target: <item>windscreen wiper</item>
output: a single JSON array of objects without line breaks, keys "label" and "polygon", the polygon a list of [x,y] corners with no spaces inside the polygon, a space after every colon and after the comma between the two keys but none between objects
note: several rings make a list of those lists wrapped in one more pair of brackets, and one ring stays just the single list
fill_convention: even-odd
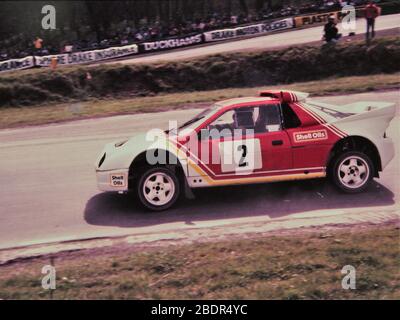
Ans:
[{"label": "windscreen wiper", "polygon": [[194,118],[186,122],[179,127],[177,128],[180,129],[189,125],[198,121],[203,118],[205,117],[203,116],[201,117]]}]

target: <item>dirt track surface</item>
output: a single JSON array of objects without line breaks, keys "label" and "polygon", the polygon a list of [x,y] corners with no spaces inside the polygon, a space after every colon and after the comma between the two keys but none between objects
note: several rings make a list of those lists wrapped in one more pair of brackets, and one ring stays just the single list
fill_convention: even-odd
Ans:
[{"label": "dirt track surface", "polygon": [[[183,110],[154,114],[130,115],[79,121],[61,124],[0,131],[1,168],[0,183],[2,187],[0,195],[0,248],[6,248],[39,243],[99,237],[131,235],[154,240],[161,239],[168,234],[178,237],[186,230],[195,229],[206,237],[209,229],[222,228],[230,233],[251,232],[259,226],[263,228],[287,228],[318,225],[367,222],[378,223],[399,218],[399,155],[395,158],[366,192],[356,195],[344,195],[323,180],[304,181],[250,186],[197,190],[196,199],[180,202],[176,208],[160,213],[145,212],[136,205],[128,195],[97,192],[94,169],[94,162],[105,143],[127,137],[151,128],[166,128],[168,119],[182,121],[195,114],[199,110]],[[343,104],[361,100],[379,100],[399,102],[399,93],[395,91],[384,92],[320,98],[320,100]],[[397,115],[387,133],[395,140],[397,152],[400,142],[400,119]]]}]

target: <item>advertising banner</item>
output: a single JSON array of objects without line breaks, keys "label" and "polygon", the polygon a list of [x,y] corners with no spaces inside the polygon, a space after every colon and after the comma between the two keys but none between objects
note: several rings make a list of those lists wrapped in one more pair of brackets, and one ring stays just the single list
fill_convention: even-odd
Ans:
[{"label": "advertising banner", "polygon": [[[329,16],[334,16],[336,20],[337,21],[341,21],[343,17],[347,15],[350,12],[335,11],[333,12],[321,13],[309,15],[305,15],[292,18],[294,19],[295,27],[297,28],[303,26],[311,25],[326,24],[328,21]],[[362,9],[357,9],[356,11],[357,17],[361,12],[362,14]]]},{"label": "advertising banner", "polygon": [[204,37],[206,42],[217,41],[235,38],[247,35],[263,34],[275,31],[293,28],[293,18],[287,18],[285,19],[271,22],[267,22],[258,24],[235,28],[229,29],[216,30],[204,33]]},{"label": "advertising banner", "polygon": [[90,62],[103,61],[101,60],[111,59],[138,53],[138,44],[133,44],[120,47],[113,47],[89,51],[78,52],[43,56],[29,56],[24,58],[7,60],[0,63],[0,72],[31,68],[35,66],[46,67],[50,66],[52,58],[57,58],[57,65],[65,65],[80,64]]},{"label": "advertising banner", "polygon": [[138,53],[138,46],[135,44],[118,47],[112,47],[105,49],[101,49],[95,50],[54,55],[42,56],[35,56],[37,66],[45,67],[49,66],[53,57],[56,57],[58,61],[58,65],[65,65],[80,64],[89,62],[93,62],[116,58],[129,55],[136,54]]},{"label": "advertising banner", "polygon": [[171,38],[170,39],[162,40],[151,42],[147,42],[139,44],[140,52],[144,53],[157,51],[170,49],[177,48],[185,47],[201,43],[203,43],[202,34],[198,34],[190,36]]},{"label": "advertising banner", "polygon": [[33,56],[30,56],[19,59],[13,59],[4,61],[0,61],[0,72],[6,71],[19,70],[23,69],[32,68],[34,65],[34,60]]}]

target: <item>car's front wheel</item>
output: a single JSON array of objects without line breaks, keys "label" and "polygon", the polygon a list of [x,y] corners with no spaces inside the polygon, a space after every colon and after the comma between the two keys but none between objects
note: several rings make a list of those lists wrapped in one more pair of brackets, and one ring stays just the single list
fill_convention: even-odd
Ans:
[{"label": "car's front wheel", "polygon": [[154,211],[160,211],[168,209],[176,202],[179,197],[180,190],[179,181],[176,175],[173,171],[163,167],[148,168],[141,176],[137,185],[137,191],[138,197],[142,205],[147,208]]},{"label": "car's front wheel", "polygon": [[350,151],[342,154],[335,160],[332,169],[332,175],[334,183],[342,190],[348,193],[355,193],[363,191],[366,188],[373,177],[374,169],[373,163],[367,155],[363,153],[354,151]]}]

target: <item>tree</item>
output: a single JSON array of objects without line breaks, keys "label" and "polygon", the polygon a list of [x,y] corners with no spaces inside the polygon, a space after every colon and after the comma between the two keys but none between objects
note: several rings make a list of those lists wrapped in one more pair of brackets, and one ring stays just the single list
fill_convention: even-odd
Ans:
[{"label": "tree", "polygon": [[88,17],[88,21],[91,28],[96,34],[96,37],[98,42],[107,37],[107,31],[108,31],[112,21],[116,18],[113,14],[113,1],[85,1],[86,9]]},{"label": "tree", "polygon": [[247,16],[248,12],[248,8],[246,0],[239,0],[239,2],[241,9],[244,13],[246,13]]}]

